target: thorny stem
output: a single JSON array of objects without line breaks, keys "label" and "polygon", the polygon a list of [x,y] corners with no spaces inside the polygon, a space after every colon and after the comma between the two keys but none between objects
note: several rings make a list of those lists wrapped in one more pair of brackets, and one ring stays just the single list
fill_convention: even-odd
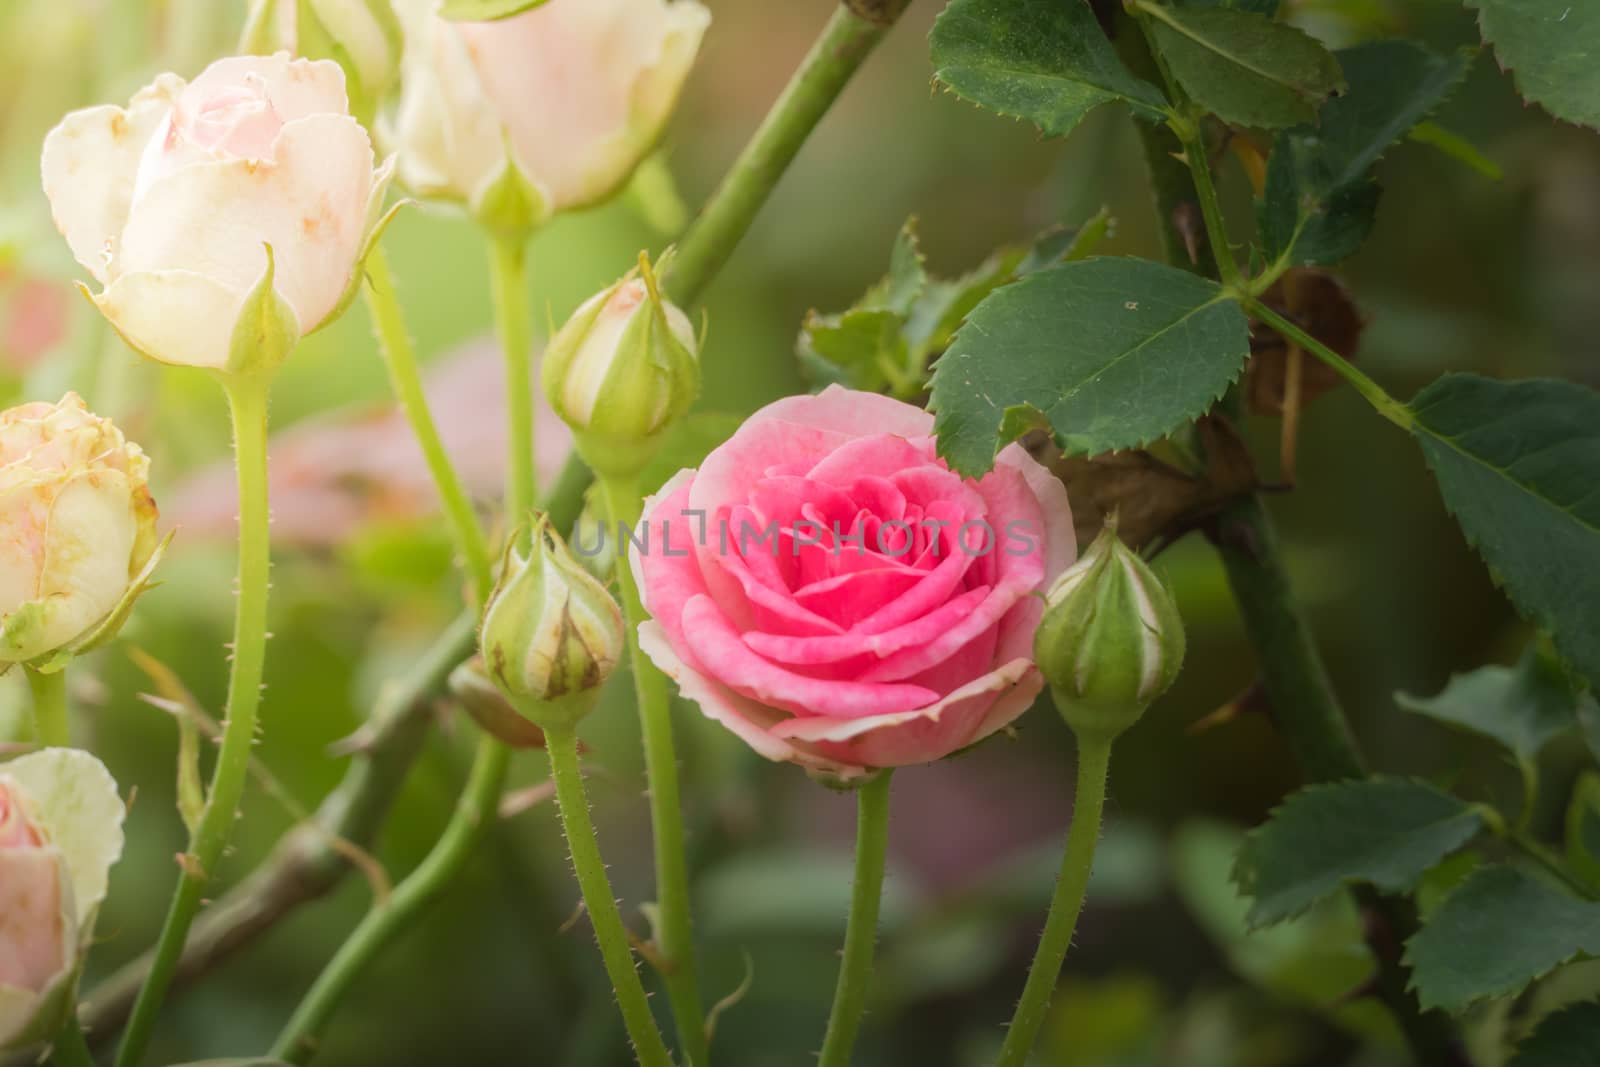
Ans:
[{"label": "thorny stem", "polygon": [[837,985],[818,1067],[849,1067],[853,1047],[865,1011],[875,947],[887,854],[891,769],[885,769],[857,789],[858,812],[855,869],[851,903]]}]

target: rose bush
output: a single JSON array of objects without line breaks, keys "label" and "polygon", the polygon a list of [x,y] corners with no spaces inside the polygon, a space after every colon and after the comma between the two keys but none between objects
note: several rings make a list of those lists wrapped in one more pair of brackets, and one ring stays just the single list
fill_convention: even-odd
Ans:
[{"label": "rose bush", "polygon": [[592,205],[614,193],[654,144],[673,109],[710,20],[709,11],[692,0],[553,0],[509,19],[479,23],[450,23],[434,14],[434,0],[410,0],[403,91],[391,133],[399,152],[401,181],[418,194],[464,201],[474,208],[511,159],[552,212]]},{"label": "rose bush", "polygon": [[94,916],[106,893],[108,872],[122,852],[124,807],[114,781],[98,759],[76,750],[50,749],[0,765],[0,1049],[18,1048],[51,1037],[70,1009],[80,958],[89,942]]},{"label": "rose bush", "polygon": [[164,74],[135,96],[127,109],[104,105],[71,113],[46,137],[41,172],[55,221],[78,261],[105,287],[94,300],[132,347],[165,363],[227,368],[234,331],[247,297],[268,270],[270,245],[274,290],[293,315],[296,335],[305,335],[332,317],[354,290],[357,262],[374,228],[387,184],[388,168],[375,171],[373,150],[367,132],[349,115],[343,70],[331,61],[292,60],[283,55],[220,59],[189,84]]},{"label": "rose bush", "polygon": [[702,709],[769,759],[791,761],[839,778],[859,777],[872,769],[933,761],[986,737],[1022,714],[1042,687],[1031,649],[1043,606],[1037,593],[1073,562],[1076,545],[1066,492],[1059,482],[1014,444],[999,455],[993,471],[980,480],[963,480],[937,458],[930,414],[902,402],[835,386],[818,395],[786,398],[759,410],[697,470],[683,470],[646,503],[644,524],[630,549],[630,561],[651,617],[640,629],[641,647]]},{"label": "rose bush", "polygon": [[77,394],[69,393],[57,404],[32,402],[0,412],[0,666],[35,660],[59,650],[77,650],[109,635],[144,584],[157,554],[157,508],[148,488],[148,458],[109,421],[91,414]]}]

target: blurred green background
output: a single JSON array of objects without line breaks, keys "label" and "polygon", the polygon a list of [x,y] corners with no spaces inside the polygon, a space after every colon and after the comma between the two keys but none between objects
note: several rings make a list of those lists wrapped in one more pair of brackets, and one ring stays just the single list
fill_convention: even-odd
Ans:
[{"label": "blurred green background", "polygon": [[[1190,628],[1190,659],[1180,684],[1118,748],[1103,859],[1038,1062],[1057,1066],[1398,1063],[1393,1037],[1369,1004],[1340,1005],[1365,969],[1354,916],[1336,906],[1247,942],[1227,871],[1239,827],[1255,824],[1298,780],[1286,750],[1263,715],[1190,730],[1250,685],[1255,665],[1211,549],[1194,536],[1161,556]],[[925,40],[938,0],[918,0],[822,125],[707,297],[703,409],[740,414],[804,386],[792,352],[803,313],[841,309],[882,273],[895,232],[915,214],[933,271],[956,275],[998,246],[1108,207],[1118,222],[1107,251],[1159,257],[1142,162],[1126,112],[1101,108],[1065,145],[971,107],[933,87]],[[1402,397],[1449,367],[1512,377],[1554,374],[1600,385],[1600,140],[1525,107],[1487,54],[1436,120],[1474,143],[1503,173],[1496,181],[1422,145],[1400,145],[1381,166],[1386,192],[1374,238],[1344,272],[1369,320],[1359,362]],[[1274,497],[1299,589],[1371,762],[1381,770],[1450,777],[1467,797],[1513,797],[1516,774],[1484,747],[1396,710],[1393,691],[1435,692],[1451,671],[1512,657],[1526,636],[1442,509],[1415,447],[1348,392],[1334,392],[1306,414],[1297,491]],[[226,456],[225,410],[207,379],[139,364],[70,293],[76,270],[52,230],[37,182],[38,142],[65,108],[124,97],[163,66],[191,75],[237,33],[243,5],[205,0],[4,0],[0,16],[0,328],[5,395],[48,399],[73,386],[153,453],[156,498],[231,521],[227,483],[189,481]],[[881,967],[857,1062],[868,1067],[980,1065],[994,1052],[1024,974],[1071,808],[1071,739],[1046,705],[971,756],[897,776]],[[319,1064],[625,1064],[627,1055],[585,924],[563,927],[577,902],[551,807],[544,803],[504,821],[446,902],[384,955],[338,1015]],[[805,1064],[820,1041],[847,904],[853,805],[792,769],[764,764],[688,706],[679,718],[708,999],[749,989],[717,1022],[718,1060],[741,1067]],[[343,764],[327,747],[356,730],[383,680],[404,667],[460,603],[441,523],[379,507],[336,538],[278,547],[261,759],[308,808],[338,781]],[[75,674],[80,734],[136,798],[87,984],[150,944],[163,914],[183,836],[174,807],[175,724],[137,697],[152,686],[117,644]],[[707,0],[716,19],[661,159],[691,209],[710,191],[830,12],[829,0]],[[160,1063],[261,1051],[371,897],[356,877],[329,899],[306,908],[170,1004],[155,1051]],[[233,574],[226,523],[185,527],[124,638],[170,665],[209,707],[221,703]],[[386,239],[421,353],[434,361],[485,335],[490,315],[484,248],[461,218],[407,209]],[[674,204],[658,192],[557,222],[536,240],[530,295],[540,324],[562,316],[675,231]],[[603,847],[631,923],[650,891],[649,840],[635,727],[627,699],[617,695],[586,726]],[[361,307],[298,351],[275,391],[274,426],[388,410],[387,383]],[[1335,44],[1403,33],[1442,48],[1476,44],[1470,13],[1451,0],[1287,0],[1291,17]],[[397,879],[427,851],[461,785],[473,730],[445,714],[381,842],[380,859]],[[258,789],[250,795],[226,877],[242,876],[294,819]],[[26,697],[16,675],[0,680],[0,739],[26,732]],[[1248,234],[1248,186],[1231,163],[1224,185],[1240,235]],[[1250,427],[1265,471],[1274,470],[1275,421]],[[1577,756],[1557,750],[1547,771],[1559,797]],[[518,757],[517,785],[543,780],[541,755]],[[385,498],[380,485],[335,485],[367,503]],[[1503,1020],[1484,1017],[1477,1035],[1486,1050]]]}]

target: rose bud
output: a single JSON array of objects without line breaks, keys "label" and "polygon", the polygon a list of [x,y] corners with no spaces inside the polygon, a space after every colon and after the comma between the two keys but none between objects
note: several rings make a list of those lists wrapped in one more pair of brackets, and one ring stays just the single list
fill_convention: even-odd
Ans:
[{"label": "rose bud", "polygon": [[1114,518],[1106,526],[1084,556],[1049,588],[1044,616],[1035,640],[1035,658],[1051,687],[1057,708],[1076,733],[1110,741],[1134,724],[1150,704],[1171,686],[1181,668],[1185,647],[1184,627],[1170,593],[1146,563],[1117,536]]},{"label": "rose bud", "polygon": [[0,765],[0,1050],[20,1049],[52,1039],[72,1010],[78,970],[90,940],[95,912],[106,893],[108,870],[122,852],[124,805],[109,774],[96,758],[77,750],[49,749]]},{"label": "rose bud", "polygon": [[46,138],[42,161],[43,181],[55,221],[77,259],[104,288],[93,300],[131,347],[158,361],[237,372],[272,366],[302,336],[331,320],[354,297],[359,263],[376,234],[389,168],[376,171],[369,135],[349,114],[343,70],[331,61],[294,60],[280,55],[220,59],[189,84],[165,74],[135,96],[127,109],[105,106],[70,113]]},{"label": "rose bud", "polygon": [[539,514],[532,525],[530,549],[523,551],[521,535],[511,538],[499,579],[486,607],[480,632],[480,647],[490,676],[520,714],[544,729],[571,729],[595,704],[603,684],[619,662],[625,638],[623,615],[611,594],[582,567],[553,528],[547,515]]},{"label": "rose bud", "polygon": [[629,561],[651,619],[639,627],[640,649],[677,683],[683,696],[769,759],[793,762],[828,780],[860,780],[877,769],[937,761],[1004,729],[1029,707],[1044,684],[1033,660],[1033,637],[1044,605],[1038,594],[1074,560],[1076,539],[1064,486],[1015,443],[1000,452],[990,473],[972,480],[951,471],[939,456],[930,413],[884,396],[832,386],[818,395],[785,398],[756,412],[696,470],[681,471],[646,502],[643,526],[628,540]]},{"label": "rose bud", "polygon": [[149,461],[140,448],[127,440],[111,421],[91,414],[77,395],[69,392],[58,404],[32,402],[0,412],[0,537],[0,667],[69,655],[97,646],[116,634],[137,596],[143,591],[161,550],[156,536],[157,508],[147,486]]},{"label": "rose bud", "polygon": [[479,216],[491,188],[512,169],[532,190],[545,214],[597,204],[615,194],[653,147],[673,109],[710,20],[708,9],[692,0],[553,0],[510,18],[482,23],[448,22],[436,16],[430,0],[411,0],[408,6],[406,64],[401,101],[388,133],[399,153],[401,181],[417,195],[461,201]]},{"label": "rose bud", "polygon": [[641,255],[640,268],[582,304],[549,342],[542,364],[542,385],[551,408],[573,429],[580,450],[590,466],[602,473],[633,473],[653,455],[656,436],[687,412],[697,394],[699,383],[698,342],[688,317],[660,294],[648,261]]},{"label": "rose bud", "polygon": [[379,101],[398,80],[402,37],[400,23],[389,0],[252,0],[239,51],[266,56],[282,50],[303,58],[335,60],[344,68],[355,114],[370,120]]}]

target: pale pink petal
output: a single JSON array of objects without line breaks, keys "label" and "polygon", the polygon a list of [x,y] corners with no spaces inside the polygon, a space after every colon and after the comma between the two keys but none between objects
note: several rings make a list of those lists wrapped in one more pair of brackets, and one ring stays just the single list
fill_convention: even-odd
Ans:
[{"label": "pale pink petal", "polygon": [[831,432],[848,439],[871,434],[892,434],[907,438],[925,437],[933,433],[933,416],[913,405],[878,394],[847,389],[838,385],[831,385],[818,394],[787,397],[767,405],[751,417],[751,422],[774,420]]},{"label": "pale pink petal", "polygon": [[0,848],[0,984],[40,993],[67,967],[75,949],[70,921],[71,909],[62,905],[67,879],[62,875],[62,856],[56,848]]},{"label": "pale pink petal", "polygon": [[362,241],[374,172],[372,147],[364,130],[347,115],[321,114],[286,124],[275,147],[275,163],[235,161],[191,165],[154,184],[139,201],[129,219],[117,268],[119,273],[184,270],[204,275],[225,286],[245,293],[259,279],[266,266],[265,244],[272,245],[276,262],[275,288],[294,309],[304,333],[314,329],[339,301],[349,282]]},{"label": "pale pink petal", "polygon": [[217,60],[196,77],[182,99],[185,104],[213,97],[231,88],[254,84],[260,86],[283,123],[321,114],[347,115],[349,109],[343,68],[331,60],[291,59],[288,53],[281,52],[271,56],[236,56]]},{"label": "pale pink petal", "polygon": [[1043,585],[1047,587],[1077,559],[1077,549],[1072,515],[1065,485],[1051,471],[1034,460],[1019,444],[1013,443],[1001,451],[996,458],[996,467],[1007,467],[1020,473],[1034,494],[1044,526],[1042,541],[1045,549]]},{"label": "pale pink petal", "polygon": [[135,96],[128,109],[106,106],[71,112],[45,137],[41,165],[43,185],[57,229],[63,234],[75,258],[102,284],[106,282],[133,196],[140,159],[184,84],[173,75],[165,75]]},{"label": "pale pink petal", "polygon": [[220,368],[228,362],[233,331],[245,296],[204,275],[183,270],[124,274],[94,299],[114,326],[133,348],[157,360],[181,365]]}]

